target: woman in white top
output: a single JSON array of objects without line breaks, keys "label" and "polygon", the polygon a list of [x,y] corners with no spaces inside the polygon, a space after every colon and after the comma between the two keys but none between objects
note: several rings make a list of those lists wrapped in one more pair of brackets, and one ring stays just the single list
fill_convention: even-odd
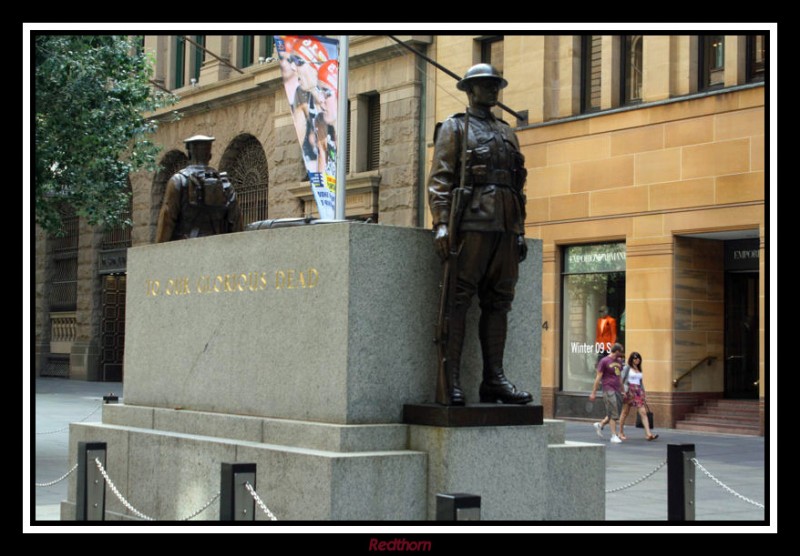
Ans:
[{"label": "woman in white top", "polygon": [[620,417],[620,432],[619,436],[622,440],[626,440],[624,433],[624,425],[631,408],[637,408],[646,433],[646,438],[649,442],[659,437],[651,432],[647,416],[645,391],[642,378],[643,376],[641,363],[642,359],[638,352],[632,352],[628,360],[628,364],[624,368],[622,374],[622,380],[625,393],[623,401],[623,408]]}]

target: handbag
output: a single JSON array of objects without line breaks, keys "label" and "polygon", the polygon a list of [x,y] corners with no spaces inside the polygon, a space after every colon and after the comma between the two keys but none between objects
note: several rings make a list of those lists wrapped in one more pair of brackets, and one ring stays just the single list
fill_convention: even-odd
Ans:
[{"label": "handbag", "polygon": [[[647,404],[645,404],[646,411],[649,427],[652,431],[654,427],[654,416],[652,412]],[[642,421],[640,413],[637,410],[636,417],[636,425],[635,423],[636,428],[644,428],[644,425]]]}]

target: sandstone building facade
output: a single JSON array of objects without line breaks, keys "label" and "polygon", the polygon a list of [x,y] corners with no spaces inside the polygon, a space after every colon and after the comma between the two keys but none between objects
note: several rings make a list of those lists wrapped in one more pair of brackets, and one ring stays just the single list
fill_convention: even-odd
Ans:
[{"label": "sandstone building facade", "polygon": [[[547,416],[594,418],[600,408],[587,402],[596,360],[599,310],[605,306],[628,353],[641,352],[648,395],[658,426],[673,426],[709,399],[746,400],[756,408],[761,433],[768,377],[766,336],[768,232],[766,214],[767,35],[601,35],[403,36],[397,38],[458,74],[479,61],[492,62],[509,82],[500,100],[523,118],[497,111],[515,127],[527,159],[527,235],[544,243],[542,373],[543,402]],[[36,232],[36,373],[92,380],[120,380],[123,375],[125,263],[125,248],[152,243],[166,179],[186,162],[182,139],[198,133],[216,136],[211,165],[229,173],[245,205],[245,222],[315,215],[277,63],[272,60],[271,36],[144,36],[144,48],[156,56],[155,83],[181,96],[178,104],[158,114],[161,172],[132,175],[132,230],[100,232],[73,218],[71,234],[57,240]],[[426,166],[432,153],[433,125],[467,105],[454,80],[384,35],[351,36],[349,89],[350,119],[347,216],[389,225],[429,226],[425,189]]]}]

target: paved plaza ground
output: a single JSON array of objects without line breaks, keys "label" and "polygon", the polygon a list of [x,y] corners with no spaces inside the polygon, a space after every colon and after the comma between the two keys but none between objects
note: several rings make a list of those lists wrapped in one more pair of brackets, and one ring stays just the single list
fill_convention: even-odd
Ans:
[{"label": "paved plaza ground", "polygon": [[[769,441],[762,437],[701,433],[669,429],[658,429],[659,438],[652,442],[645,441],[643,429],[626,428],[628,440],[622,444],[613,444],[598,438],[590,422],[568,421],[566,425],[566,440],[602,443],[606,446],[606,500],[605,525],[625,526],[642,522],[667,525],[667,444],[694,444],[697,462],[702,468],[696,466],[696,525],[711,524],[717,527],[763,527],[777,523],[776,510],[768,495],[769,469],[777,469],[777,463],[768,457]],[[31,386],[36,392],[31,392],[32,410],[31,453],[35,485],[47,485],[65,475],[77,463],[68,461],[68,424],[72,422],[100,422],[103,396],[113,393],[124,401],[123,384],[90,382],[52,378],[38,378]],[[31,503],[35,506],[35,526],[41,521],[59,520],[60,502],[67,498],[67,479],[48,486],[34,486]],[[207,510],[213,516],[216,509]]]}]

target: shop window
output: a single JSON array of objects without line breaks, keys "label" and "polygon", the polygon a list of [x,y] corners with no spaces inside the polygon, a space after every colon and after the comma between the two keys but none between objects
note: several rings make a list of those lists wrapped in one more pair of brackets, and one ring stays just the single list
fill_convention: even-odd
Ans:
[{"label": "shop window", "polygon": [[564,391],[586,392],[591,390],[595,378],[597,361],[607,353],[614,342],[624,343],[625,327],[625,276],[626,248],[623,242],[565,247],[564,252],[564,268],[562,278],[563,306],[562,323],[562,387]]}]

